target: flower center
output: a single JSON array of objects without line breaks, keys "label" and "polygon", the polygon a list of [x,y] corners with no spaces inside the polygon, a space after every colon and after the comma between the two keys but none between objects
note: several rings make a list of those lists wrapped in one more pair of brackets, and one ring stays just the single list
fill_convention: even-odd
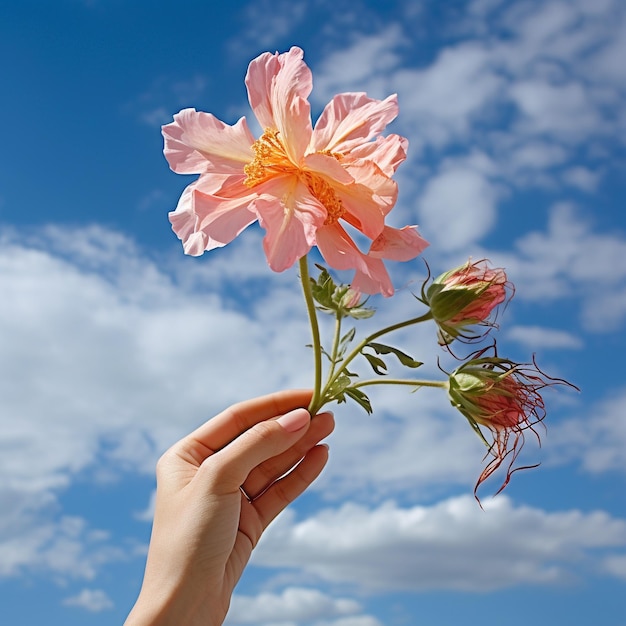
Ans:
[{"label": "flower center", "polygon": [[[324,225],[333,225],[345,214],[345,209],[332,186],[320,175],[310,171],[301,169],[294,165],[287,155],[278,130],[267,128],[259,139],[252,144],[252,149],[255,155],[252,161],[244,166],[245,178],[244,183],[247,187],[252,188],[278,175],[290,174],[297,175],[307,187],[310,192],[327,210],[327,215]],[[324,153],[339,160],[341,155],[325,151]]]},{"label": "flower center", "polygon": [[327,216],[324,223],[325,226],[334,224],[345,214],[345,209],[341,201],[337,196],[331,185],[319,175],[305,170],[301,175],[303,180],[311,193],[327,210]]},{"label": "flower center", "polygon": [[255,155],[254,159],[243,168],[246,175],[244,183],[247,187],[251,188],[274,177],[274,176],[297,170],[289,159],[279,135],[279,130],[267,128],[264,132],[261,137],[252,144],[252,149]]}]

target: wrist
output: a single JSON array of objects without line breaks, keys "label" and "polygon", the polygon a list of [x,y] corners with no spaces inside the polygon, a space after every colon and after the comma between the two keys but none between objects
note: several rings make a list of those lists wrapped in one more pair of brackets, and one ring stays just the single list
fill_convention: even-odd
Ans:
[{"label": "wrist", "polygon": [[123,626],[221,626],[226,614],[220,610],[216,611],[210,606],[211,602],[207,597],[202,601],[194,601],[183,594],[177,594],[166,597],[161,593],[153,594],[142,591]]}]

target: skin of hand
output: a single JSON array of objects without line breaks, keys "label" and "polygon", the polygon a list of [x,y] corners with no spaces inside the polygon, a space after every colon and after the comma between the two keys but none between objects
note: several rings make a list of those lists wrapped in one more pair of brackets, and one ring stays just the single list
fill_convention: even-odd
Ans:
[{"label": "skin of hand", "polygon": [[331,412],[320,413],[312,420],[306,408],[312,396],[309,390],[290,390],[276,393],[233,405],[172,446],[158,461],[155,513],[143,584],[137,601],[124,626],[214,626],[222,624],[228,610],[232,593],[260,537],[271,521],[312,483],[322,470],[328,458],[328,447],[318,443],[334,429],[334,418]]}]

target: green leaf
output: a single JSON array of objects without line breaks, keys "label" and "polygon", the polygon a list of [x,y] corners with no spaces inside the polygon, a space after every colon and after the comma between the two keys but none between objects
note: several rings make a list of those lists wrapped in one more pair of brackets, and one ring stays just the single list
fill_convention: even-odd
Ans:
[{"label": "green leaf", "polygon": [[345,309],[344,310],[346,315],[355,319],[366,319],[370,318],[375,314],[376,310],[372,308],[361,306]]},{"label": "green leaf", "polygon": [[347,388],[344,393],[347,395],[361,406],[368,414],[372,414],[373,410],[370,401],[368,397],[365,393],[358,389],[352,388]]},{"label": "green leaf", "polygon": [[396,348],[380,343],[371,342],[366,346],[373,349],[378,354],[394,354],[403,365],[410,368],[417,368],[424,364],[423,363],[415,360],[405,353]]},{"label": "green leaf", "polygon": [[335,303],[333,301],[333,295],[336,290],[336,286],[332,278],[326,269],[321,266],[317,265],[320,270],[320,274],[316,280],[311,277],[311,289],[314,300],[321,306],[317,307],[324,312],[331,313],[337,310]]},{"label": "green leaf", "polygon": [[[324,348],[320,346],[320,352],[331,362],[332,362],[332,358],[331,354],[327,352]],[[305,344],[305,347],[309,348],[313,348],[313,344]]]},{"label": "green leaf", "polygon": [[381,375],[386,375],[387,365],[383,360],[376,356],[368,353],[362,352],[363,355],[368,361],[376,374]]},{"label": "green leaf", "polygon": [[328,395],[331,397],[337,397],[341,394],[343,394],[344,390],[349,387],[352,382],[349,376],[343,374],[336,378],[333,382],[328,391]]},{"label": "green leaf", "polygon": [[337,351],[338,360],[342,358],[346,351],[347,347],[352,341],[355,337],[356,329],[353,327],[340,339]]}]

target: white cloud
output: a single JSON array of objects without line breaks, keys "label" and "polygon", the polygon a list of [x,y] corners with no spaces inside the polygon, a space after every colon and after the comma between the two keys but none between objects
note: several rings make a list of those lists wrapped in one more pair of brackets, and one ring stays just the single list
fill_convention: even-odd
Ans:
[{"label": "white cloud", "polygon": [[425,69],[406,69],[398,71],[392,76],[391,90],[399,92],[403,123],[408,125],[418,142],[428,141],[439,147],[445,146],[455,139],[464,138],[470,134],[471,122],[474,117],[483,118],[504,85],[503,80],[490,66],[490,52],[483,44],[471,42],[444,49],[433,63]]},{"label": "white cloud", "polygon": [[283,590],[280,594],[265,592],[256,596],[234,595],[226,624],[255,624],[274,623],[278,624],[308,622],[315,620],[340,616],[352,616],[362,611],[360,603],[348,598],[334,598],[316,589],[297,587],[290,587]]},{"label": "white cloud", "polygon": [[342,618],[331,621],[326,621],[313,625],[316,626],[382,626],[382,624],[379,620],[372,616],[351,616]]},{"label": "white cloud", "polygon": [[581,307],[580,316],[586,330],[607,333],[619,328],[626,317],[626,265],[622,262],[626,255],[626,238],[619,232],[594,232],[590,221],[581,216],[581,211],[568,203],[559,203],[551,208],[546,231],[532,231],[519,238],[515,243],[515,252],[490,252],[486,254],[495,262],[507,268],[509,276],[516,286],[516,298],[537,302],[552,303],[559,300],[576,298]]},{"label": "white cloud", "polygon": [[[294,272],[270,277],[260,250],[258,229],[246,233],[246,246],[233,245],[204,259],[169,260],[169,270],[152,262],[126,237],[96,226],[72,231],[52,228],[29,241],[7,236],[0,251],[0,325],[3,329],[0,389],[0,578],[40,570],[60,581],[95,579],[102,564],[126,558],[107,534],[62,511],[56,495],[78,477],[90,481],[101,471],[149,472],[158,453],[194,425],[237,399],[283,387],[310,384],[308,329]],[[592,193],[610,168],[615,142],[626,141],[626,115],[622,112],[626,31],[623,4],[609,0],[504,3],[500,0],[474,0],[472,31],[485,37],[457,36],[430,61],[411,47],[414,33],[404,24],[390,24],[366,35],[348,38],[316,66],[314,98],[323,103],[337,91],[363,89],[380,98],[397,89],[402,112],[394,130],[412,136],[410,176],[420,199],[423,234],[442,250],[453,254],[478,242],[493,230],[503,187],[566,185]],[[372,505],[389,495],[429,500],[454,485],[473,485],[485,449],[441,393],[421,391],[414,395],[377,389],[372,395],[377,414],[366,417],[356,406],[344,407],[332,440],[330,465],[316,487],[319,496],[348,502],[297,522],[294,512],[284,515],[259,548],[259,564],[300,568],[323,579],[375,589],[492,589],[521,584],[558,584],[583,571],[596,550],[606,573],[625,578],[625,522],[603,513],[551,512],[515,505],[501,496],[481,512],[471,498],[454,498],[429,506]],[[622,233],[598,232],[567,204],[553,207],[547,230],[521,234],[508,264],[522,300],[580,306],[586,330],[618,330],[626,318],[626,240]],[[622,472],[626,466],[625,396],[621,391],[586,415],[550,429],[553,462],[578,461],[588,473]],[[309,618],[318,626],[381,626],[356,601],[312,590],[291,588],[282,593],[234,598],[272,622],[284,626]],[[158,80],[127,108],[151,125],[168,121],[166,102],[195,105],[208,86],[203,76],[181,81]],[[251,10],[250,46],[284,37],[305,17],[307,4],[262,3]],[[580,339],[563,330],[521,324],[508,330],[508,339],[546,348],[579,349]],[[94,611],[108,609],[111,602],[102,590],[85,589],[64,603]],[[421,330],[412,334],[414,342],[430,357],[436,348]],[[480,29],[479,20],[495,20],[504,30]],[[139,204],[158,201],[158,190]]]},{"label": "white cloud", "polygon": [[[259,0],[258,2],[250,3],[242,10],[241,16],[247,25],[243,37],[247,41],[248,47],[256,49],[264,48],[271,52],[275,51],[277,41],[289,34],[302,21],[307,11],[307,3],[296,3],[285,0]],[[231,54],[241,55],[242,51],[242,35],[238,33],[238,36],[230,42],[229,47]]]},{"label": "white cloud", "polygon": [[275,567],[297,567],[326,581],[349,583],[365,590],[441,590],[488,591],[523,584],[555,585],[573,581],[596,551],[623,548],[626,544],[626,520],[613,518],[603,512],[584,513],[579,511],[548,512],[526,506],[516,506],[506,497],[500,496],[484,504],[486,511],[481,510],[470,495],[446,500],[429,507],[419,506],[404,508],[390,502],[374,509],[348,503],[339,508],[319,511],[305,520],[297,521],[293,512],[286,513],[268,530],[253,556],[254,564]]},{"label": "white cloud", "polygon": [[458,167],[445,170],[429,180],[418,203],[418,210],[423,231],[439,250],[450,251],[471,247],[474,242],[478,241],[491,230],[495,222],[497,191],[487,178],[477,171]]},{"label": "white cloud", "polygon": [[[516,185],[555,186],[557,181],[590,192],[598,185],[599,170],[585,163],[586,154],[601,147],[607,154],[608,143],[625,137],[626,117],[622,113],[622,73],[616,77],[626,26],[623,7],[608,1],[603,9],[584,1],[567,3],[556,0],[550,2],[474,3],[468,8],[468,30],[452,44],[441,48],[434,60],[425,63],[422,52],[411,47],[407,25],[390,23],[367,35],[353,36],[314,67],[314,96],[321,104],[340,91],[365,90],[377,98],[398,92],[401,112],[393,129],[411,137],[409,159],[413,179],[432,181],[437,175],[426,164],[447,148],[480,150],[490,156],[502,181]],[[502,29],[476,26],[480,20],[491,20]],[[495,210],[495,199],[491,200],[491,211]]]},{"label": "white cloud", "polygon": [[596,189],[600,180],[600,173],[592,171],[588,168],[580,166],[576,166],[565,171],[563,178],[565,182],[584,191],[590,192]]},{"label": "white cloud", "polygon": [[0,522],[0,578],[12,577],[31,571],[50,573],[59,581],[75,579],[93,579],[99,568],[105,563],[123,560],[127,557],[122,550],[112,545],[107,533],[96,529],[90,529],[84,519],[59,514],[59,508],[53,495],[46,493],[30,493],[2,487],[0,491],[0,508],[3,512]]},{"label": "white cloud", "polygon": [[[289,381],[289,365],[268,372],[261,363],[277,357],[284,343],[291,341],[290,323],[267,331],[261,322],[266,313],[263,298],[244,313],[226,306],[217,295],[181,287],[148,260],[137,255],[131,244],[113,232],[78,230],[54,243],[64,248],[65,259],[44,249],[6,244],[0,254],[0,282],[8,303],[0,312],[0,318],[9,338],[0,356],[9,375],[2,378],[3,438],[21,444],[19,455],[15,446],[3,456],[2,464],[14,481],[31,485],[46,475],[44,486],[62,484],[65,476],[88,465],[98,451],[100,437],[108,436],[117,440],[116,454],[129,444],[125,462],[144,468],[157,449],[206,417],[208,411],[215,411],[241,397],[244,385],[251,395]],[[294,327],[301,332],[301,355],[290,349],[289,358],[306,355],[306,319],[303,313],[301,325],[297,320]],[[283,290],[280,311],[300,301],[294,274],[294,288],[291,295]],[[246,346],[246,367],[240,367],[242,355],[232,346]],[[60,443],[50,448],[50,436]],[[308,359],[300,371],[310,366]],[[219,378],[219,386],[210,383]],[[262,319],[253,323],[251,316]]]},{"label": "white cloud", "polygon": [[[558,52],[563,50],[562,40],[567,37],[578,18],[577,12],[561,1],[542,4],[527,2],[519,4],[508,13],[509,24],[528,47],[534,51],[540,50],[551,49]],[[572,46],[566,46],[567,54],[572,54]]]},{"label": "white cloud", "polygon": [[[62,516],[54,495],[72,482],[77,474],[96,477],[98,467],[151,473],[158,453],[195,425],[235,400],[280,388],[310,384],[310,352],[304,347],[309,333],[295,273],[271,276],[261,255],[257,231],[250,231],[245,246],[233,245],[208,259],[173,263],[168,273],[142,255],[130,239],[98,227],[68,231],[52,228],[21,243],[7,234],[0,252],[0,291],[6,295],[0,314],[6,338],[0,355],[6,375],[0,380],[0,435],[3,509],[13,514],[0,529],[3,576],[12,576],[34,567],[66,576],[93,577],[102,563],[123,558],[102,534],[89,528],[84,520]],[[412,393],[378,388],[371,394],[377,414],[368,418],[354,405],[344,408],[331,442],[331,462],[316,487],[326,497],[378,501],[385,494],[416,496],[454,484],[471,487],[480,469],[484,448],[439,390]],[[431,328],[412,329],[391,341],[424,360],[439,352]],[[416,301],[406,292],[375,317],[376,326],[401,319]],[[585,232],[567,212],[556,213],[553,233],[574,239]],[[555,246],[538,238],[537,249],[560,253],[560,263],[570,272],[580,272],[569,253],[576,245]],[[418,374],[428,378],[437,372],[431,364]],[[597,441],[604,446],[604,431],[598,429]],[[571,444],[583,454],[576,437]],[[176,280],[182,266],[186,278]],[[621,462],[617,446],[613,462]],[[604,237],[597,246],[609,248]],[[237,287],[231,298],[227,285]]]},{"label": "white cloud", "polygon": [[[4,374],[0,380],[0,471],[3,475],[2,510],[12,510],[12,516],[0,529],[2,575],[10,576],[30,567],[86,577],[93,576],[99,562],[120,557],[109,553],[106,543],[83,550],[94,538],[83,520],[65,518],[56,506],[55,493],[69,485],[77,474],[96,477],[102,468],[151,473],[159,453],[193,427],[235,401],[285,387],[303,386],[309,380],[310,356],[304,344],[308,341],[307,322],[294,274],[292,291],[282,288],[285,278],[277,281],[279,292],[264,293],[240,312],[213,293],[192,288],[193,276],[184,287],[140,254],[126,237],[97,227],[67,231],[52,229],[33,237],[30,245],[4,235],[0,255],[0,291],[3,295],[0,319],[4,335],[0,364]],[[298,302],[303,314],[277,323]],[[266,297],[280,297],[279,306],[268,307]],[[264,266],[260,258],[251,267]],[[277,365],[268,369],[267,361]]]},{"label": "white cloud", "polygon": [[589,77],[613,82],[623,87],[626,83],[623,70],[623,60],[626,55],[626,22],[622,4],[621,11],[621,15],[613,17],[609,36],[605,36],[603,41],[585,63],[586,72]]},{"label": "white cloud", "polygon": [[83,589],[79,594],[67,598],[63,600],[63,605],[70,606],[79,607],[91,612],[95,613],[114,608],[113,603],[104,590],[96,589]]},{"label": "white cloud", "polygon": [[557,165],[565,161],[568,157],[568,152],[560,145],[542,140],[531,140],[525,142],[521,145],[514,148],[510,155],[510,159],[514,171],[537,170]]},{"label": "white cloud", "polygon": [[551,462],[578,461],[584,469],[593,474],[608,472],[624,473],[626,469],[626,421],[623,417],[626,413],[626,390],[615,391],[613,396],[599,403],[595,406],[585,408],[584,415],[570,419],[550,430],[549,435],[554,456]]},{"label": "white cloud", "polygon": [[571,83],[563,85],[555,85],[539,80],[531,80],[516,83],[512,86],[509,93],[513,101],[519,108],[522,114],[521,123],[521,132],[539,136],[547,134],[554,136],[567,143],[576,142],[587,137],[595,132],[608,130],[599,113],[590,101],[588,92],[578,83]]},{"label": "white cloud", "polygon": [[[614,142],[626,134],[616,129],[626,129],[626,116],[622,112],[621,79],[615,78],[611,69],[621,50],[620,36],[625,25],[624,11],[611,1],[602,9],[581,1],[567,3],[556,0],[549,2],[473,3],[468,10],[466,27],[459,23],[454,43],[441,47],[433,60],[426,61],[423,54],[412,46],[407,23],[374,24],[369,33],[349,37],[314,66],[314,99],[322,105],[336,92],[361,89],[378,98],[398,92],[401,112],[392,129],[411,138],[409,160],[400,171],[402,193],[396,217],[403,213],[407,221],[419,221],[424,236],[433,243],[433,250],[450,252],[471,247],[491,233],[497,224],[500,200],[517,188],[570,189],[593,193],[613,166]],[[602,294],[602,315],[597,319],[586,307],[582,315],[588,328],[617,328],[626,314],[626,295],[623,290]],[[542,280],[533,281],[530,291],[540,297],[562,297],[577,290],[567,278],[572,272],[565,268],[551,275],[535,262],[528,283],[536,271]],[[477,167],[476,154],[481,155],[483,166]],[[559,239],[573,234],[569,228]],[[606,72],[596,71],[606,63]],[[600,251],[605,257],[609,248]]]},{"label": "white cloud", "polygon": [[606,558],[603,563],[605,570],[610,574],[616,577],[621,579],[626,580],[626,554],[622,554],[618,555],[614,555]]},{"label": "white cloud", "polygon": [[366,91],[372,97],[383,98],[395,91],[388,78],[398,69],[401,62],[399,50],[407,42],[400,26],[393,24],[375,33],[351,38],[349,45],[328,54],[321,63],[313,68],[314,85],[312,99],[318,104],[323,106],[337,93],[353,91]]},{"label": "white cloud", "polygon": [[547,349],[579,349],[583,347],[583,342],[581,338],[566,331],[550,328],[545,328],[537,326],[525,326],[517,325],[509,328],[505,333],[507,338],[534,349],[540,348]]}]

